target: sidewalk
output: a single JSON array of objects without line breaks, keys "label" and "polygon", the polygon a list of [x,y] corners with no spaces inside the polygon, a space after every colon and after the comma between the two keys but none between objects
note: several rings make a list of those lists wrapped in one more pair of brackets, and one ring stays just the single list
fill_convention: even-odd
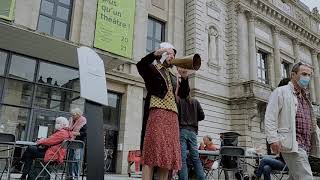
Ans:
[{"label": "sidewalk", "polygon": [[141,174],[132,174],[132,175],[129,179],[128,175],[111,174],[110,174],[106,174],[104,177],[104,179],[109,180],[139,180],[143,179],[141,178]]}]

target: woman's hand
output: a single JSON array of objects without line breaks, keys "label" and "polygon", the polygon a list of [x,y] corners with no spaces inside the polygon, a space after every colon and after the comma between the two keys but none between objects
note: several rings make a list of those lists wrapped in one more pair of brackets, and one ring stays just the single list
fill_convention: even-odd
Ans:
[{"label": "woman's hand", "polygon": [[154,52],[155,57],[156,56],[161,56],[163,53],[168,52],[168,48],[161,48],[157,50]]},{"label": "woman's hand", "polygon": [[74,132],[73,130],[72,134],[75,136],[79,136],[81,134],[78,132]]},{"label": "woman's hand", "polygon": [[35,142],[37,145],[39,145],[42,139],[43,139],[45,138],[41,138],[39,139]]}]

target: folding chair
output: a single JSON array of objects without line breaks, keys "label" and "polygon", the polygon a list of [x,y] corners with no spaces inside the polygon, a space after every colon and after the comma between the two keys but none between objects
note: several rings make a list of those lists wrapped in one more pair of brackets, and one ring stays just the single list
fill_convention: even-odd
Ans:
[{"label": "folding chair", "polygon": [[218,170],[220,162],[220,160],[214,159],[215,160],[211,168],[209,169],[204,168],[205,178],[207,180],[213,180],[214,178],[214,173]]},{"label": "folding chair", "polygon": [[[84,144],[82,141],[74,140],[65,140],[54,154],[50,160],[45,164],[44,163],[40,161],[40,163],[42,167],[42,169],[38,175],[37,174],[36,180],[43,176],[42,175],[43,172],[51,177],[51,173],[49,169],[48,168],[50,164],[53,164],[51,171],[54,173],[56,180],[57,178],[59,179],[63,179],[63,177],[65,170],[66,164],[71,163],[80,163],[80,167],[81,167],[81,163],[83,158],[83,156],[80,157],[80,160],[71,160],[65,159],[64,162],[64,168],[60,178],[59,175],[58,170],[59,168],[58,164],[54,164],[53,165],[54,160],[58,154],[59,151],[63,149],[66,149],[67,151],[71,149],[75,150],[78,149],[84,149]],[[79,179],[80,175],[78,173],[77,179]]]},{"label": "folding chair", "polygon": [[[65,166],[64,167],[67,167],[73,163],[78,163],[79,165],[78,171],[78,175],[76,177],[78,180],[80,177],[81,170],[82,168],[82,164],[84,160],[84,156],[85,144],[83,141],[77,140],[69,140],[67,146],[66,146],[68,153],[72,150],[75,152],[77,150],[83,151],[80,154],[80,159],[72,160],[68,159],[69,155],[67,157],[64,161]],[[72,175],[70,176],[66,176],[66,178],[74,178],[74,176]],[[65,168],[62,174],[62,178],[65,172]]]},{"label": "folding chair", "polygon": [[10,172],[13,159],[14,152],[15,146],[15,135],[11,134],[4,133],[0,133],[0,160],[6,160],[6,164],[2,172],[1,173],[0,179],[2,179],[3,174],[6,169],[7,169],[7,177],[6,179],[10,180]]},{"label": "folding chair", "polygon": [[241,172],[243,171],[243,169],[241,165],[240,158],[243,158],[245,154],[245,150],[243,148],[235,146],[222,146],[220,150],[220,154],[221,158],[220,165],[218,169],[218,179],[220,179],[220,174],[221,176],[222,171],[224,171],[226,177],[228,171],[237,172],[241,177],[241,179],[245,179],[244,178]]},{"label": "folding chair", "polygon": [[271,175],[277,180],[281,180],[282,179],[284,175],[288,175],[288,171],[287,166],[286,164],[283,169],[281,171],[277,170],[273,170],[271,171]]}]

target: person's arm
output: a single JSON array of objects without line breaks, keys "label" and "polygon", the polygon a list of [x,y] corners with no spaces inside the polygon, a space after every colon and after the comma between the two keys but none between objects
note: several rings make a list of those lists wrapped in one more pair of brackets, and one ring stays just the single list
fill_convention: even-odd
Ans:
[{"label": "person's arm", "polygon": [[141,59],[136,65],[139,73],[143,79],[145,79],[149,76],[151,75],[152,71],[149,66],[153,63],[154,60],[159,59],[162,57],[160,56],[155,55],[156,52],[152,52],[150,53]]},{"label": "person's arm", "polygon": [[200,103],[198,102],[200,101],[196,100],[197,106],[198,120],[199,121],[201,121],[205,119],[205,115]]},{"label": "person's arm", "polygon": [[65,140],[68,139],[68,136],[66,136],[66,133],[60,130],[61,131],[58,131],[53,134],[47,138],[42,139],[37,141],[37,145],[42,145],[49,146],[56,145],[61,143]]},{"label": "person's arm", "polygon": [[81,128],[87,123],[87,121],[85,117],[81,116],[77,121],[75,126],[73,127],[72,131],[74,132],[78,132],[79,133]]},{"label": "person's arm", "polygon": [[[275,151],[279,151],[280,149],[279,139],[277,129],[278,131],[278,120],[279,112],[281,111],[283,102],[283,97],[279,88],[277,88],[271,93],[265,114],[265,130],[267,138],[268,143],[271,144],[271,145],[271,149],[274,151],[276,147],[276,149],[279,149]],[[278,153],[279,152],[274,152],[276,153]],[[272,145],[273,143],[275,144],[273,145]]]}]

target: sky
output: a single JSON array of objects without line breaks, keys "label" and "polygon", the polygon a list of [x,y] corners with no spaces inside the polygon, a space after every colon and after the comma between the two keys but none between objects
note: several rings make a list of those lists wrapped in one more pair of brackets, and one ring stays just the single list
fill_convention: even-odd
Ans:
[{"label": "sky", "polygon": [[320,0],[299,0],[308,6],[311,11],[314,7],[318,7],[319,12],[320,10]]}]

